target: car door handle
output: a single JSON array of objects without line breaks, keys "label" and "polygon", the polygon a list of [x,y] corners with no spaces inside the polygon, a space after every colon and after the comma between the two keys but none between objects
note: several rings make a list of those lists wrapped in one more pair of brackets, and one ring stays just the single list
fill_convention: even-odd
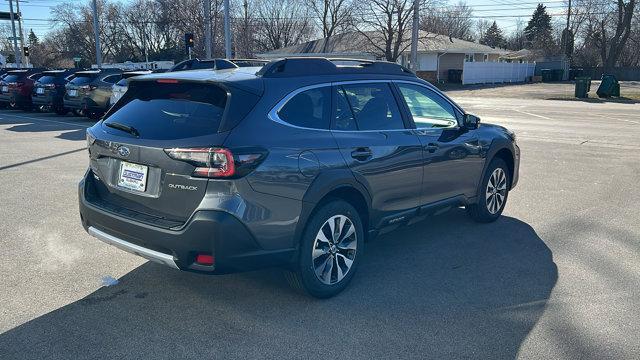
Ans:
[{"label": "car door handle", "polygon": [[425,146],[424,145],[424,149],[430,152],[431,153],[435,152],[439,147],[439,145],[435,143],[430,143]]},{"label": "car door handle", "polygon": [[372,152],[370,148],[366,147],[360,147],[355,150],[351,152],[352,159],[353,158],[357,160],[362,161],[363,161],[367,160],[373,156]]}]

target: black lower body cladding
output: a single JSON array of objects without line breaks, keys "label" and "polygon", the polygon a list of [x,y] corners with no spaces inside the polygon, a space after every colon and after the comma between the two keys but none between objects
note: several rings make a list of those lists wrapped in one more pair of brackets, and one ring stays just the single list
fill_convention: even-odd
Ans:
[{"label": "black lower body cladding", "polygon": [[[79,185],[79,207],[82,224],[86,231],[92,228],[126,242],[171,256],[179,269],[188,271],[217,274],[245,271],[272,266],[285,265],[290,263],[294,253],[293,249],[273,250],[265,250],[255,240],[251,233],[242,222],[233,215],[224,211],[212,210],[204,210],[196,211],[185,224],[176,229],[170,229],[152,225],[148,222],[137,221],[119,215],[111,210],[90,201],[91,197],[87,195],[87,184],[94,180],[89,175]],[[197,254],[208,254],[214,257],[214,266],[204,266],[195,262]]]}]

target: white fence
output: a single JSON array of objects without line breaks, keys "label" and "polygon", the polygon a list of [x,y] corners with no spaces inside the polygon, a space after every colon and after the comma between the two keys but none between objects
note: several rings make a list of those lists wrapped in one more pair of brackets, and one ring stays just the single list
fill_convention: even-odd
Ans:
[{"label": "white fence", "polygon": [[462,82],[464,84],[506,83],[519,82],[524,82],[528,76],[534,76],[535,67],[535,63],[513,63],[491,62],[465,62],[463,67]]}]

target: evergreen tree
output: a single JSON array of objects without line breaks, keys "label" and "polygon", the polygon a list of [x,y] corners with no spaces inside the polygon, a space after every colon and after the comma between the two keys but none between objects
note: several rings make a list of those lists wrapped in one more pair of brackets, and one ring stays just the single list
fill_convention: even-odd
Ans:
[{"label": "evergreen tree", "polygon": [[488,28],[484,35],[480,40],[480,43],[492,47],[502,47],[505,45],[506,41],[502,33],[502,31],[498,26],[495,20],[492,25]]},{"label": "evergreen tree", "polygon": [[553,44],[552,28],[551,21],[551,16],[547,13],[546,8],[543,4],[538,4],[538,5],[527,25],[525,32],[526,39],[532,48],[537,49],[546,49]]},{"label": "evergreen tree", "polygon": [[30,32],[28,36],[28,43],[30,47],[32,47],[38,45],[39,41],[38,37],[36,35],[33,31],[33,29],[30,29]]}]

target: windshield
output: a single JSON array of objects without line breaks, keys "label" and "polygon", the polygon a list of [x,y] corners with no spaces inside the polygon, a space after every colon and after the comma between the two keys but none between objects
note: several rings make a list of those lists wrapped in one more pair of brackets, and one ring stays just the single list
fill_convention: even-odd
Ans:
[{"label": "windshield", "polygon": [[201,136],[217,133],[220,125],[226,104],[227,98],[226,92],[218,86],[192,83],[164,84],[159,84],[155,82],[139,82],[131,86],[120,101],[114,106],[104,123],[117,123],[137,129],[141,138],[161,140],[170,140]]}]

